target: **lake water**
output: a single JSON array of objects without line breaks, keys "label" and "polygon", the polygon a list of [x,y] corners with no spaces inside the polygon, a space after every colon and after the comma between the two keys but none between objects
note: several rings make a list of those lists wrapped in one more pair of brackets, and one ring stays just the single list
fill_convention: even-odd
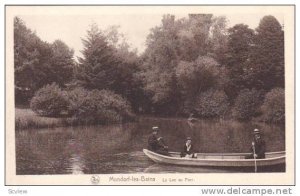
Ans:
[{"label": "lake water", "polygon": [[[233,121],[205,120],[201,120],[192,125],[188,123],[186,119],[170,118],[159,118],[141,117],[138,122],[120,125],[98,126],[65,127],[57,128],[28,130],[20,131],[16,131],[16,162],[17,166],[16,171],[18,175],[31,174],[101,174],[124,173],[169,173],[180,172],[189,173],[218,172],[246,172],[239,170],[234,170],[223,168],[207,168],[185,167],[166,165],[160,165],[153,162],[143,154],[142,149],[146,147],[148,137],[151,133],[151,126],[159,126],[161,130],[158,134],[163,137],[169,147],[170,151],[181,151],[187,136],[192,137],[195,149],[199,152],[216,152],[220,153],[225,152],[249,152],[252,138],[252,131],[255,127],[259,128],[262,132],[267,145],[267,151],[280,151],[285,150],[285,131],[283,127],[261,123],[244,123]],[[276,167],[270,171],[281,172],[285,169],[281,167]]]}]

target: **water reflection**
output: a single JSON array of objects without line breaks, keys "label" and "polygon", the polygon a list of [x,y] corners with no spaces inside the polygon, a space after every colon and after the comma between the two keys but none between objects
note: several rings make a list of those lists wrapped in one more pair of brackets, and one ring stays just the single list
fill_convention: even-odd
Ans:
[{"label": "water reflection", "polygon": [[67,143],[67,149],[70,153],[70,159],[69,157],[70,165],[70,166],[66,168],[67,171],[73,174],[83,174],[85,160],[84,159],[81,152],[81,148],[83,148],[83,146],[81,142],[76,140],[77,139],[71,138]]},{"label": "water reflection", "polygon": [[68,170],[73,174],[83,174],[84,161],[80,155],[74,154],[73,154],[70,159],[70,161],[71,167],[66,169]]},{"label": "water reflection", "polygon": [[122,125],[70,127],[63,128],[17,131],[16,134],[17,174],[78,174],[123,173],[139,173],[143,172],[160,173],[183,172],[188,173],[192,172],[196,173],[209,172],[238,172],[215,168],[199,168],[179,167],[159,165],[155,164],[151,161],[143,154],[142,150],[146,145],[148,136],[151,132],[151,127],[155,125],[161,128],[160,134],[168,144],[171,151],[180,151],[184,143],[187,136],[192,137],[196,149],[200,152],[248,152],[251,144],[251,133],[254,127],[258,127],[263,131],[267,146],[267,151],[279,151],[285,149],[285,143],[284,128],[278,126],[263,124],[242,123],[233,121],[217,121],[201,120],[190,126],[186,119],[148,118],[143,117],[136,123],[130,123]]}]

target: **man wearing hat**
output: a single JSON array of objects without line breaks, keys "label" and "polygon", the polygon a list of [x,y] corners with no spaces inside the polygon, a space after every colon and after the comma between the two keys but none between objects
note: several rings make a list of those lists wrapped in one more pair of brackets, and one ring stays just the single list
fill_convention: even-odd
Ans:
[{"label": "man wearing hat", "polygon": [[252,142],[252,146],[251,148],[252,154],[248,156],[246,156],[246,159],[251,159],[255,158],[257,159],[261,159],[265,158],[266,146],[265,142],[262,138],[259,129],[254,129],[253,133],[254,135],[254,141]]},{"label": "man wearing hat", "polygon": [[196,158],[197,156],[196,152],[195,154],[194,151],[194,147],[193,149],[192,141],[191,137],[187,137],[186,142],[183,148],[183,151],[181,153],[181,157]]},{"label": "man wearing hat", "polygon": [[158,137],[157,134],[158,136],[159,127],[155,126],[156,127],[152,127],[152,133],[148,139],[148,149],[154,152],[165,155],[169,155],[168,150],[168,146],[165,145],[162,137]]}]

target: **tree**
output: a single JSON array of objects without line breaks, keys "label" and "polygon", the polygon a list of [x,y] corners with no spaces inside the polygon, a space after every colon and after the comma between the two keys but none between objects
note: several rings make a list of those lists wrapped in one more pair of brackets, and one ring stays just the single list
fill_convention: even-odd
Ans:
[{"label": "tree", "polygon": [[176,79],[175,74],[173,71],[168,73],[166,72],[161,72],[156,68],[140,74],[140,77],[143,78],[145,87],[144,85],[145,94],[149,97],[151,97],[151,101],[154,111],[151,111],[161,114],[172,114],[177,113],[180,96],[176,93],[180,92],[176,89],[177,87],[177,83]]},{"label": "tree", "polygon": [[36,34],[26,27],[24,23],[20,18],[16,17],[14,20],[14,57],[15,79],[15,93],[16,103],[27,104],[34,94],[34,92],[43,86],[54,82],[63,87],[65,83],[70,82],[72,75],[74,62],[73,57],[73,50],[69,49],[67,45],[61,41],[55,41],[54,43],[50,44],[41,40]]},{"label": "tree", "polygon": [[87,32],[87,37],[82,40],[84,47],[82,53],[84,58],[79,58],[79,67],[76,73],[77,84],[85,88],[90,89],[112,89],[116,84],[117,74],[116,72],[119,61],[114,54],[114,48],[109,45],[105,37],[96,24],[93,24]]},{"label": "tree", "polygon": [[197,52],[192,60],[195,60],[199,55],[203,56],[207,54],[209,50],[209,37],[210,29],[212,25],[213,21],[212,19],[213,15],[211,14],[189,14],[189,19],[191,26],[190,28],[194,36],[193,35],[195,43],[197,46],[196,51],[198,51],[198,55]]},{"label": "tree", "polygon": [[84,57],[79,59],[80,64],[75,73],[76,84],[89,90],[96,89],[100,90],[105,89],[113,91],[127,99],[132,103],[135,103],[133,109],[137,111],[142,101],[143,94],[141,82],[137,76],[136,76],[139,70],[139,64],[136,50],[130,48],[130,45],[127,43],[124,35],[118,32],[118,26],[112,26],[105,30],[100,30],[96,24],[93,24],[87,32],[87,37],[82,40],[85,48],[82,52]]},{"label": "tree", "polygon": [[247,87],[247,82],[245,76],[245,71],[249,63],[252,49],[254,40],[254,30],[250,29],[248,25],[242,24],[237,24],[228,30],[228,46],[225,64],[228,71],[229,80],[225,89],[226,92],[229,96],[232,101],[237,95],[239,91]]},{"label": "tree", "polygon": [[176,75],[176,68],[179,62],[185,62],[187,63],[195,61],[200,56],[206,56],[209,52],[210,45],[209,38],[210,28],[212,24],[212,15],[208,14],[190,14],[188,19],[186,18],[175,20],[175,16],[171,15],[165,15],[162,19],[161,25],[153,28],[147,38],[147,47],[142,58],[143,63],[142,70],[140,75],[144,84],[144,90],[151,98],[154,110],[160,113],[176,113],[180,110],[182,99],[178,84],[178,79]]},{"label": "tree", "polygon": [[40,40],[31,30],[26,27],[24,23],[20,18],[16,17],[14,20],[14,54],[15,82],[16,102],[25,104],[29,102],[35,91],[44,85],[50,82],[47,74],[50,71],[49,56],[52,56],[52,53],[50,45]]},{"label": "tree", "polygon": [[257,34],[255,37],[255,40],[251,60],[251,62],[247,68],[247,80],[251,86],[261,89],[269,90],[275,87],[284,87],[284,33],[280,24],[274,16],[266,16],[262,18],[258,27],[256,30]]},{"label": "tree", "polygon": [[218,17],[213,17],[212,20],[212,24],[210,30],[210,34],[211,36],[209,37],[210,47],[210,53],[212,53],[213,58],[216,59],[216,60],[219,64],[224,65],[226,64],[226,55],[228,51],[228,36],[227,25],[227,21],[226,17],[222,16]]},{"label": "tree", "polygon": [[201,56],[195,61],[190,63],[188,62],[181,61],[176,68],[176,76],[178,83],[180,92],[182,96],[185,103],[183,108],[185,112],[190,112],[194,107],[194,103],[198,95],[202,92],[206,91],[217,84],[217,77],[219,73],[219,65],[213,58],[205,56]]},{"label": "tree", "polygon": [[179,44],[178,39],[178,27],[175,21],[175,17],[171,15],[165,15],[162,20],[162,24],[160,26],[153,28],[147,38],[147,47],[144,54],[141,58],[143,62],[142,69],[139,75],[143,82],[144,86],[145,93],[150,96],[155,110],[160,113],[174,113],[174,110],[177,106],[178,100],[177,102],[178,96],[173,96],[175,84],[176,81],[174,75],[175,75],[174,68],[176,66],[178,59],[178,48]]},{"label": "tree", "polygon": [[136,53],[131,51],[126,47],[127,48],[120,47],[117,51],[116,56],[120,59],[121,63],[119,65],[117,70],[118,74],[116,85],[114,89],[116,93],[118,93],[127,98],[130,103],[132,103],[132,106],[134,111],[138,111],[145,101],[145,97],[144,92],[142,88],[142,82],[138,74],[140,70],[140,63],[138,57]]},{"label": "tree", "polygon": [[284,89],[280,88],[275,88],[273,89],[265,95],[264,103],[263,104],[261,108],[262,108],[263,118],[264,121],[275,123],[284,123],[285,121],[285,94]]},{"label": "tree", "polygon": [[213,23],[213,19],[211,14],[189,14],[188,19],[184,18],[177,21],[177,26],[179,26],[178,35],[179,44],[178,51],[179,49],[178,55],[180,56],[180,60],[188,61],[192,61],[196,60],[199,56],[203,56],[207,55],[210,51],[211,47],[210,39],[209,37],[211,28]]},{"label": "tree", "polygon": [[50,60],[52,66],[51,67],[51,72],[49,73],[52,81],[57,83],[59,86],[63,87],[69,82],[73,79],[73,71],[75,64],[73,57],[74,54],[74,50],[69,48],[65,43],[60,40],[56,40],[51,44],[51,48],[53,53],[52,56]]},{"label": "tree", "polygon": [[132,48],[128,43],[125,35],[118,31],[119,26],[112,26],[105,30],[104,29],[104,33],[109,45],[114,48],[114,54],[119,61],[118,65],[116,69],[117,78],[115,78],[116,81],[113,90],[117,93],[128,99],[129,102],[134,103],[132,106],[134,111],[138,111],[143,104],[144,106],[144,98],[145,96],[142,87],[142,82],[138,74],[140,70],[140,65],[139,58],[137,54],[137,50]]}]

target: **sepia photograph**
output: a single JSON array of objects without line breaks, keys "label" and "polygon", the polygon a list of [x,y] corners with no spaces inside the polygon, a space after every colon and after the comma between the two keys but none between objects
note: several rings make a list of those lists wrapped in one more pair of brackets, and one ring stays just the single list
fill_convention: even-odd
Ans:
[{"label": "sepia photograph", "polygon": [[104,185],[197,184],[260,184],[259,180],[270,179],[261,184],[294,184],[294,6],[33,6],[8,6],[6,11],[6,184],[73,184]]}]

